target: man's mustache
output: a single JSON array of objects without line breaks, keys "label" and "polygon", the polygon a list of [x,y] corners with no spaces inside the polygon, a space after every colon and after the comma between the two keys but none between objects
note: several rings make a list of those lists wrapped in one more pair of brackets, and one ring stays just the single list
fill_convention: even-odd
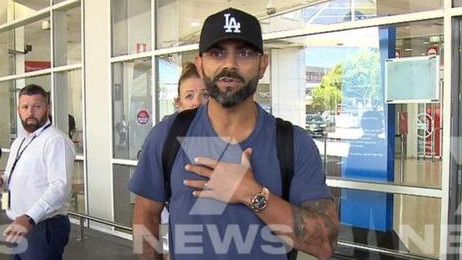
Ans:
[{"label": "man's mustache", "polygon": [[30,120],[34,120],[34,121],[38,122],[38,119],[37,119],[33,117],[29,117],[25,119],[26,122]]},{"label": "man's mustache", "polygon": [[214,82],[218,81],[219,79],[224,77],[229,78],[233,78],[238,80],[242,82],[244,82],[243,76],[242,78],[236,71],[234,71],[224,70],[214,77]]}]

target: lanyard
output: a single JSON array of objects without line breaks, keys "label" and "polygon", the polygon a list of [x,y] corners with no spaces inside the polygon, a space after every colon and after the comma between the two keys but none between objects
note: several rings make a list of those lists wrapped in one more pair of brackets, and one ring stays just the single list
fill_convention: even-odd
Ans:
[{"label": "lanyard", "polygon": [[[12,166],[9,176],[7,184],[9,185],[13,172],[17,164],[23,153],[26,149],[34,140],[37,136],[37,134],[36,133],[28,144],[21,150],[22,145],[23,145],[26,138],[27,137],[24,137],[20,144],[19,148]],[[46,125],[41,132],[42,132],[46,129],[51,126],[51,122],[50,124]]]}]

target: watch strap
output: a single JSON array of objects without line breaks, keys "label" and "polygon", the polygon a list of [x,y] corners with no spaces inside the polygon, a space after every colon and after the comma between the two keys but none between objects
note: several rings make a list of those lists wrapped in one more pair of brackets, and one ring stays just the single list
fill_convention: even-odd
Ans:
[{"label": "watch strap", "polygon": [[34,220],[34,219],[27,215],[25,215],[29,222],[32,226],[35,226],[36,224]]}]

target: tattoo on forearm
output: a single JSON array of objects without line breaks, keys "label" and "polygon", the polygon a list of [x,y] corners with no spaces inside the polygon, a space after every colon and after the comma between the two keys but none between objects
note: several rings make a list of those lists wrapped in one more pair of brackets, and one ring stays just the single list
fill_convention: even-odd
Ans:
[{"label": "tattoo on forearm", "polygon": [[322,199],[324,200],[309,201],[305,202],[299,207],[293,205],[292,209],[294,220],[294,236],[300,242],[309,244],[312,241],[318,241],[326,239],[322,237],[323,231],[327,231],[327,236],[328,242],[332,249],[335,247],[337,239],[338,227],[333,219],[337,218],[337,216],[333,201],[329,199]]},{"label": "tattoo on forearm", "polygon": [[300,238],[298,237],[303,237],[303,236],[305,229],[303,218],[303,214],[302,214],[301,210],[297,210],[294,206],[292,208],[294,220],[294,233],[295,237]]}]

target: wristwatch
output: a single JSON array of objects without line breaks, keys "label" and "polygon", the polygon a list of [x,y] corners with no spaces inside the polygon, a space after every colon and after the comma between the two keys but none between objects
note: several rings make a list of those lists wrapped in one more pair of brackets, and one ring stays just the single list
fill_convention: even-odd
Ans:
[{"label": "wristwatch", "polygon": [[268,203],[269,196],[269,192],[268,188],[264,187],[263,187],[261,191],[254,196],[251,200],[249,204],[249,206],[255,213],[259,212],[263,210],[267,207]]}]

